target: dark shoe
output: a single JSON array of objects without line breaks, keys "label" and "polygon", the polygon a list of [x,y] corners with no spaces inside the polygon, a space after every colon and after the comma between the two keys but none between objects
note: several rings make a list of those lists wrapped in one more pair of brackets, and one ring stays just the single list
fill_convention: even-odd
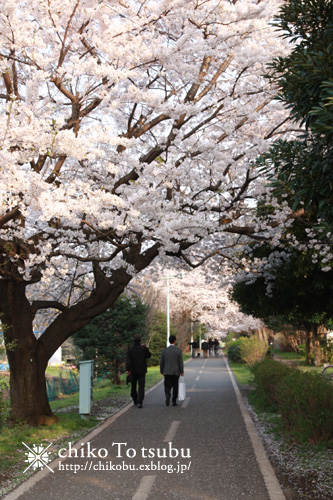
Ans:
[{"label": "dark shoe", "polygon": [[142,408],[144,406],[140,403],[138,403],[137,406],[138,408]]},{"label": "dark shoe", "polygon": [[173,402],[173,406],[177,406],[177,402]]},{"label": "dark shoe", "polygon": [[166,396],[166,406],[169,406],[170,404],[170,396]]}]

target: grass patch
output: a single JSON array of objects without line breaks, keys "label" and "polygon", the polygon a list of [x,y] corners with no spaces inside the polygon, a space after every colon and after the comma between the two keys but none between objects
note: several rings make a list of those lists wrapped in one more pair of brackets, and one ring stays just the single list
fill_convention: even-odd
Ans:
[{"label": "grass patch", "polygon": [[[94,381],[93,390],[93,401],[98,401],[109,397],[124,396],[129,395],[130,389],[126,384],[126,374],[121,374],[121,385],[114,385],[109,379],[97,380]],[[79,405],[79,393],[77,392],[70,395],[64,395],[60,398],[51,402],[50,405],[53,411],[65,408]],[[146,376],[146,389],[150,388],[158,382],[163,377],[161,376],[159,366],[149,367]]]},{"label": "grass patch", "polygon": [[253,384],[254,378],[254,376],[249,366],[245,364],[237,363],[230,361],[228,361],[229,365],[231,368],[237,380],[240,385],[249,385]]},{"label": "grass patch", "polygon": [[[94,417],[83,420],[79,414],[70,411],[70,407],[79,405],[79,392],[70,395],[64,395],[59,399],[51,402],[50,405],[53,411],[69,408],[68,412],[58,413],[59,421],[51,426],[42,426],[34,428],[24,424],[8,425],[0,428],[0,497],[29,477],[29,473],[23,473],[27,466],[25,453],[26,449],[22,443],[26,443],[30,448],[33,444],[44,445],[54,444],[48,449],[51,458],[55,458],[60,447],[67,446],[69,441],[75,442],[102,422]],[[126,385],[126,373],[121,376],[122,385],[114,385],[107,379],[94,381],[93,400],[97,401],[111,397],[122,397],[130,395],[130,387]],[[146,390],[153,386],[163,378],[160,372],[159,366],[149,367],[146,377]]]},{"label": "grass patch", "polygon": [[306,358],[300,354],[298,354],[295,352],[282,352],[277,349],[275,349],[272,351],[275,356],[276,354],[276,360],[280,360],[279,359],[287,361],[298,361],[295,365],[298,369],[305,372],[309,372],[314,374],[319,373],[321,373],[323,369],[323,366],[318,367],[310,365],[305,365],[305,362]]},{"label": "grass patch", "polygon": [[76,441],[99,423],[96,419],[92,417],[88,420],[82,419],[79,414],[71,413],[63,413],[59,415],[59,421],[51,426],[34,428],[27,425],[19,424],[7,426],[1,429],[0,436],[0,497],[24,480],[26,480],[33,471],[32,467],[25,474],[24,471],[28,465],[25,461],[26,457],[25,453],[27,450],[23,444],[23,442],[30,447],[34,444],[47,446],[51,443],[56,443],[47,450],[51,453],[51,458],[55,458],[59,447],[67,445],[68,440]]},{"label": "grass patch", "polygon": [[51,442],[55,439],[66,437],[75,432],[85,431],[96,425],[96,419],[92,417],[89,420],[83,419],[77,413],[63,413],[59,415],[59,422],[49,426],[33,427],[23,424],[10,425],[2,429],[0,435],[0,455],[6,454],[12,456],[17,453],[18,449],[23,449],[22,442],[23,440],[27,444],[43,442]]},{"label": "grass patch", "polygon": [[297,353],[298,352],[283,352],[277,349],[273,349],[272,352],[275,355],[279,358],[282,359],[286,360],[290,360],[305,361],[305,356]]},{"label": "grass patch", "polygon": [[[110,380],[106,379],[101,380],[95,380],[93,386],[93,401],[97,401],[109,397],[117,395],[125,395],[127,391],[127,388],[124,381],[123,385],[117,386],[112,384]],[[51,409],[54,411],[68,407],[79,406],[79,392],[76,392],[70,395],[63,395],[58,399],[50,402]]]},{"label": "grass patch", "polygon": [[79,405],[79,393],[75,393],[71,395],[64,395],[60,398],[49,403],[52,410],[53,411],[57,411],[55,410],[64,408],[68,407],[77,406]]},{"label": "grass patch", "polygon": [[322,366],[318,367],[305,365],[300,365],[299,364],[298,369],[304,372],[309,372],[315,374],[321,374],[323,367]]},{"label": "grass patch", "polygon": [[70,368],[65,368],[61,366],[48,366],[45,372],[47,377],[56,377],[56,378],[60,376],[65,379],[69,378],[70,376],[71,371],[74,371]]},{"label": "grass patch", "polygon": [[151,387],[160,381],[163,377],[160,372],[160,367],[158,366],[153,366],[155,367],[150,367],[148,368],[148,372],[146,375],[146,386],[147,388]]}]

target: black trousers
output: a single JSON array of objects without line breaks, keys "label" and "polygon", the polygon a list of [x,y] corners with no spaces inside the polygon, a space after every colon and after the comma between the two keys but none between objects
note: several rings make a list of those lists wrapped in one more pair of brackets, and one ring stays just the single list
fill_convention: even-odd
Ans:
[{"label": "black trousers", "polygon": [[[134,404],[142,404],[143,400],[144,400],[145,384],[145,374],[137,375],[139,374],[132,374],[131,387],[131,396],[133,400]],[[138,391],[137,388],[137,384],[138,386]]]},{"label": "black trousers", "polygon": [[164,381],[165,395],[169,397],[171,397],[171,388],[172,390],[172,402],[176,402],[178,396],[179,376],[180,375],[164,375]]}]

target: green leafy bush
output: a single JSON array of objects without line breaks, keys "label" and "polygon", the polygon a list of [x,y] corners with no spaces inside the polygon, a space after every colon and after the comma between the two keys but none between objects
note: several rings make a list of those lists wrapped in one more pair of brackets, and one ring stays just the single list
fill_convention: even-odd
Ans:
[{"label": "green leafy bush", "polygon": [[[162,349],[166,346],[167,337],[166,333],[167,329],[167,318],[166,314],[160,311],[154,311],[150,316],[148,331],[148,340],[146,344],[149,348],[152,355],[148,362],[148,366],[155,366],[159,365],[160,361],[161,353]],[[176,334],[176,332],[173,325],[171,323],[170,328],[170,334]]]},{"label": "green leafy bush", "polygon": [[237,340],[230,343],[227,352],[227,356],[229,360],[238,363],[242,363],[241,348],[241,340]]},{"label": "green leafy bush", "polygon": [[331,382],[320,375],[306,372],[302,372],[297,369],[288,367],[276,361],[267,359],[253,366],[254,381],[256,388],[249,399],[260,409],[280,413],[282,429],[298,442],[307,442],[313,445],[320,442],[328,443],[333,441],[333,386]]},{"label": "green leafy bush", "polygon": [[283,428],[299,442],[307,442],[311,444],[315,444],[321,442],[328,442],[333,440],[333,386],[330,381],[319,374],[315,374],[291,370],[289,375],[283,378],[278,385],[276,391],[276,395]]},{"label": "green leafy bush", "polygon": [[254,382],[256,386],[254,397],[261,408],[265,410],[278,411],[278,407],[277,388],[282,379],[290,373],[290,369],[286,366],[274,360],[267,359],[256,364],[251,368],[254,375]]},{"label": "green leafy bush", "polygon": [[268,344],[264,341],[253,337],[249,338],[240,338],[240,345],[241,357],[243,362],[247,363],[249,367],[255,366],[253,365],[264,360],[269,348]]},{"label": "green leafy bush", "polygon": [[298,352],[300,355],[305,357],[306,355],[306,345],[307,344],[303,343],[298,346]]},{"label": "green leafy bush", "polygon": [[247,363],[251,367],[256,363],[262,361],[265,357],[268,351],[268,346],[266,342],[257,339],[253,337],[250,338],[243,336],[238,339],[229,343],[228,347],[227,354],[228,359],[234,362],[241,363]]},{"label": "green leafy bush", "polygon": [[9,403],[4,396],[4,392],[7,392],[9,389],[9,383],[7,379],[2,377],[0,379],[0,428],[4,425],[6,424],[8,416],[10,411],[10,407]]},{"label": "green leafy bush", "polygon": [[228,349],[231,343],[235,342],[237,338],[237,334],[236,334],[233,332],[229,332],[226,337],[225,340],[226,349]]},{"label": "green leafy bush", "polygon": [[328,363],[333,364],[333,340],[328,340],[326,338],[322,345],[324,357],[324,362]]}]

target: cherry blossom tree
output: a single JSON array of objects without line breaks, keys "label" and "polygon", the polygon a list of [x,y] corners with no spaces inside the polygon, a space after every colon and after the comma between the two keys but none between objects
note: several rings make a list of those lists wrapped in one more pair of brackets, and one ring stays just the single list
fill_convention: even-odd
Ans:
[{"label": "cherry blossom tree", "polygon": [[225,336],[230,330],[236,332],[246,331],[263,328],[264,323],[259,319],[241,312],[236,302],[232,301],[229,297],[234,277],[226,265],[223,269],[223,280],[220,274],[213,276],[208,270],[201,267],[195,270],[182,272],[178,270],[167,270],[155,265],[153,271],[149,268],[144,277],[139,277],[135,282],[141,283],[141,293],[146,289],[154,290],[156,295],[158,290],[158,307],[165,310],[166,306],[166,277],[169,276],[169,292],[170,314],[173,318],[188,310],[191,322],[199,322],[205,324],[211,336]]},{"label": "cherry blossom tree", "polygon": [[[283,53],[285,43],[268,23],[280,4],[276,1],[180,0],[117,1],[63,0],[3,0],[0,18],[1,115],[0,120],[1,165],[0,188],[0,310],[6,345],[14,346],[8,352],[11,374],[11,403],[14,417],[36,423],[38,415],[52,414],[46,397],[44,372],[49,358],[66,339],[112,305],[135,275],[147,267],[158,256],[172,256],[195,266],[214,253],[231,259],[233,250],[246,238],[261,238],[251,220],[254,205],[249,203],[267,188],[250,162],[267,149],[271,139],[288,131],[285,112],[272,98],[274,90],[262,76],[268,59]],[[53,315],[38,340],[34,334],[35,317],[42,310],[52,311]]]}]

